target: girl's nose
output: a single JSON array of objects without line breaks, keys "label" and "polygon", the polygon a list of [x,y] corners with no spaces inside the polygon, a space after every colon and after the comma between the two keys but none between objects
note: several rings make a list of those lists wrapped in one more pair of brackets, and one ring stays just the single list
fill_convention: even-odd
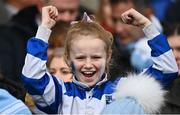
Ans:
[{"label": "girl's nose", "polygon": [[87,59],[85,63],[85,68],[90,69],[88,68],[92,68],[92,63],[91,59]]},{"label": "girl's nose", "polygon": [[63,77],[62,76],[62,73],[61,75],[60,71],[58,71],[53,75],[59,78]]}]

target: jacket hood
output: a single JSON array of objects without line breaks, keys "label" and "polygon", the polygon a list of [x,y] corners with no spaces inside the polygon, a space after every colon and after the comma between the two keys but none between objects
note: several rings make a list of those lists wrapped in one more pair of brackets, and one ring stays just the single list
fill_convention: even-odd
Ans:
[{"label": "jacket hood", "polygon": [[135,99],[138,104],[143,108],[145,113],[152,114],[150,113],[155,113],[159,112],[161,107],[163,106],[164,102],[165,98],[164,100],[165,91],[163,91],[161,86],[154,78],[147,75],[141,74],[138,75],[134,74],[130,74],[132,75],[128,75],[128,77],[120,80],[120,82],[118,83],[116,91],[114,96],[118,99],[117,100],[125,97],[129,97]]}]

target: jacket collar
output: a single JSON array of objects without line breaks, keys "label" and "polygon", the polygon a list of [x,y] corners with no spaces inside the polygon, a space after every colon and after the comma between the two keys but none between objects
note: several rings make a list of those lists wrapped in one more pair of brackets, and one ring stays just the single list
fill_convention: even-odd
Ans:
[{"label": "jacket collar", "polygon": [[107,74],[105,72],[102,76],[100,81],[96,83],[96,85],[92,87],[90,87],[86,84],[79,81],[78,82],[76,78],[75,77],[74,75],[73,77],[73,82],[77,85],[86,90],[90,90],[95,87],[98,86],[99,86],[108,80],[107,78]]}]

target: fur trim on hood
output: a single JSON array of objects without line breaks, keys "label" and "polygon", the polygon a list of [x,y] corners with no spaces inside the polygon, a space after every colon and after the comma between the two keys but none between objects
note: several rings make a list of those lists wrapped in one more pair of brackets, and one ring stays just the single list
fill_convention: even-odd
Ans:
[{"label": "fur trim on hood", "polygon": [[124,79],[122,78],[118,84],[117,87],[116,91],[114,96],[115,96],[116,99],[120,99],[124,97],[129,97],[133,98],[141,105],[144,110],[145,113],[155,113],[159,112],[160,108],[162,107],[164,103],[164,99],[165,91],[162,90],[162,87],[159,82],[154,79],[154,78],[147,75],[141,74],[137,75],[133,74],[129,75],[128,76],[128,77]]}]

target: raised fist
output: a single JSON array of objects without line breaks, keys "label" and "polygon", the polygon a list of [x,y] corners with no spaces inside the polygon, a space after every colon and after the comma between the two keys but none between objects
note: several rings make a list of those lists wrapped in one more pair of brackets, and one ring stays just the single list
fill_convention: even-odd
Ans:
[{"label": "raised fist", "polygon": [[58,11],[56,7],[52,6],[46,6],[42,8],[42,21],[41,25],[46,27],[50,29],[56,24],[56,19],[58,15]]},{"label": "raised fist", "polygon": [[134,9],[132,9],[132,8],[124,12],[121,16],[122,20],[124,23],[136,26],[143,28],[146,26],[151,24],[151,21],[147,18],[138,12]]}]

